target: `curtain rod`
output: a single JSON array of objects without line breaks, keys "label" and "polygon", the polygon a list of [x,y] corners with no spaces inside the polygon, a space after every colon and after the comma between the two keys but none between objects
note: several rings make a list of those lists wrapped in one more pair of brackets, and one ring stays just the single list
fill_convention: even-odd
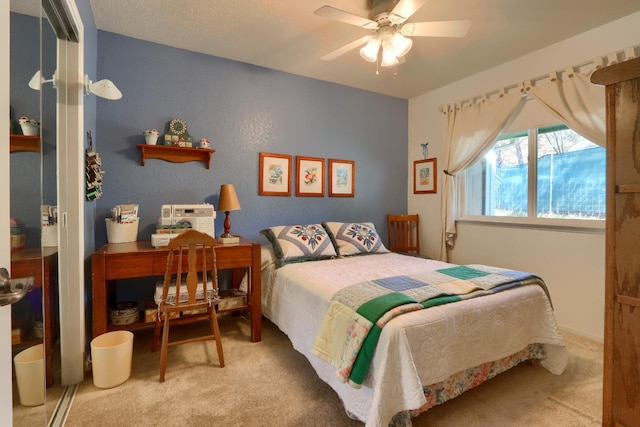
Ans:
[{"label": "curtain rod", "polygon": [[[605,65],[605,59],[607,66],[626,61],[635,58],[635,53],[636,49],[640,48],[640,45],[632,45],[621,50],[610,52],[609,54],[596,57],[595,58],[581,63],[566,67],[565,69],[547,73],[534,78],[523,80],[532,83],[549,78],[554,74],[560,74],[570,70],[575,70],[592,64],[596,64],[596,69]],[[444,105],[439,105],[439,111],[444,113],[449,105],[462,105],[468,103],[473,103],[479,99],[489,99],[491,95],[501,94],[505,94],[514,89],[523,87],[521,82],[490,91],[483,94],[474,96],[452,104]],[[622,61],[617,61],[620,55]]]}]

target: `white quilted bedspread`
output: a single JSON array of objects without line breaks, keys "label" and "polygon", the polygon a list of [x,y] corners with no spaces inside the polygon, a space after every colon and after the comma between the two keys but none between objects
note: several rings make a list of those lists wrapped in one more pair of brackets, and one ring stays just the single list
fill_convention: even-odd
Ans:
[{"label": "white quilted bedspread", "polygon": [[454,373],[514,354],[532,343],[544,343],[548,357],[542,365],[554,374],[561,374],[566,366],[567,354],[550,305],[542,288],[536,285],[525,286],[491,295],[405,314],[394,319],[384,328],[369,372],[361,388],[357,389],[339,381],[334,368],[310,353],[310,348],[319,329],[332,296],[340,288],[367,280],[389,277],[445,267],[449,265],[438,261],[405,256],[393,253],[290,264],[276,270],[271,261],[274,254],[267,248],[263,248],[262,299],[263,314],[278,326],[290,339],[295,349],[307,357],[321,379],[329,384],[340,396],[349,415],[362,421],[368,426],[387,426],[394,414],[401,411],[420,408],[426,401],[421,387],[442,381]]}]

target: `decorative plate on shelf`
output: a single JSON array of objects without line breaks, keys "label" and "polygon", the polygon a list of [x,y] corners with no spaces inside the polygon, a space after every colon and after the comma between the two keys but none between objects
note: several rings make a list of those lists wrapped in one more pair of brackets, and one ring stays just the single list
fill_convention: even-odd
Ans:
[{"label": "decorative plate on shelf", "polygon": [[184,120],[180,119],[176,118],[178,119],[173,119],[170,123],[169,128],[172,134],[181,135],[187,132],[187,126]]}]

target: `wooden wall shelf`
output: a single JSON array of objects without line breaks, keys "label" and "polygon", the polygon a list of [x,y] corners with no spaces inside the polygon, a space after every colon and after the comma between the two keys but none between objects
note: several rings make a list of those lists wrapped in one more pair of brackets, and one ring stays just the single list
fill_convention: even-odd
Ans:
[{"label": "wooden wall shelf", "polygon": [[22,151],[39,152],[41,151],[40,140],[40,136],[30,136],[15,134],[10,134],[10,153]]},{"label": "wooden wall shelf", "polygon": [[154,158],[176,163],[180,163],[192,161],[203,161],[209,170],[210,164],[211,155],[216,151],[212,149],[196,148],[174,147],[170,146],[143,144],[137,144],[136,146],[141,150],[141,165],[145,167],[145,160],[148,158]]}]

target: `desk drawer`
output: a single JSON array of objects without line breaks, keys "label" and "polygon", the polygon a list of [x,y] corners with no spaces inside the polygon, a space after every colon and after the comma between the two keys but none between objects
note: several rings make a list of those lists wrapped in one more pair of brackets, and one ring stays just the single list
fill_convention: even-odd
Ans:
[{"label": "desk drawer", "polygon": [[[106,258],[105,273],[105,280],[112,280],[126,278],[143,277],[163,274],[166,263],[166,256],[159,256],[149,257],[148,255],[131,253],[125,254],[112,255]],[[156,266],[161,262],[161,268],[158,270]]]},{"label": "desk drawer", "polygon": [[24,261],[12,262],[11,267],[11,276],[15,278],[30,277],[34,277],[34,287],[41,287],[43,282],[42,277],[42,264],[41,260],[33,261]]},{"label": "desk drawer", "polygon": [[227,269],[231,268],[244,267],[252,265],[252,247],[247,245],[229,246],[223,246],[221,245],[216,247],[218,264],[218,269]]},{"label": "desk drawer", "polygon": [[[219,270],[224,269],[230,269],[242,267],[247,267],[252,265],[252,246],[228,246],[224,247],[220,246],[216,246],[217,266]],[[164,274],[166,267],[167,253],[155,255],[153,258],[153,265],[152,269],[155,275],[160,275]],[[186,256],[183,259],[183,271],[187,272],[188,266],[188,262]],[[176,272],[177,262],[177,257],[174,261],[173,271]],[[149,258],[146,256],[146,262],[149,263]],[[210,262],[210,258],[207,256],[208,262]]]}]

